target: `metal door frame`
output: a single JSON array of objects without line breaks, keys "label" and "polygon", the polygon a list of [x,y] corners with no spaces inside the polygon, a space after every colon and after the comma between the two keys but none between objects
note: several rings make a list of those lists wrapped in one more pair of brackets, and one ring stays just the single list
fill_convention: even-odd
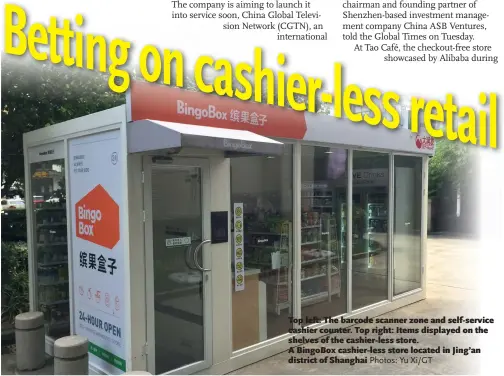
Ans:
[{"label": "metal door frame", "polygon": [[[142,176],[144,187],[143,204],[144,208],[145,244],[145,271],[146,279],[145,283],[146,311],[147,315],[146,320],[147,342],[145,348],[147,359],[147,369],[150,373],[155,374],[155,341],[154,284],[153,245],[152,206],[152,169],[163,170],[173,166],[196,167],[200,168],[201,174],[201,182],[202,240],[209,239],[211,231],[210,224],[210,164],[208,158],[185,158],[173,157],[169,164],[153,164],[151,156],[143,156],[143,167]],[[203,272],[203,319],[204,341],[204,360],[190,364],[165,373],[167,374],[192,374],[211,367],[213,363],[212,338],[212,270]],[[211,270],[211,255],[203,249],[201,251],[203,258],[203,268]]]}]

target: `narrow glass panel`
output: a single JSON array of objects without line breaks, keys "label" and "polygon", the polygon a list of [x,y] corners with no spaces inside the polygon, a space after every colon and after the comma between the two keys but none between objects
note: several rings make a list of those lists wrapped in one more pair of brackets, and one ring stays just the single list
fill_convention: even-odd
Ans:
[{"label": "narrow glass panel", "polygon": [[389,155],[381,153],[354,151],[353,156],[353,222],[352,275],[352,300],[353,310],[358,309],[388,299],[388,222],[389,200]]},{"label": "narrow glass panel", "polygon": [[422,196],[422,158],[409,156],[394,156],[394,200],[395,200],[394,211],[394,295],[404,293],[421,287],[421,218]]},{"label": "narrow glass panel", "polygon": [[[237,350],[286,333],[292,326],[290,319],[292,315],[292,294],[293,230],[292,226],[293,216],[293,205],[292,184],[293,178],[292,145],[285,145],[284,154],[280,156],[259,156],[235,158],[231,159],[231,209],[237,205],[243,208],[243,223],[239,224],[243,228],[244,276],[235,273],[234,252],[232,256],[232,274],[230,280],[232,291],[232,332],[233,350]],[[237,288],[235,278],[244,280],[243,288]],[[239,228],[233,228],[233,241],[235,241],[235,231],[242,233]]]},{"label": "narrow glass panel", "polygon": [[70,334],[69,291],[68,256],[65,174],[65,163],[63,159],[57,159],[36,163],[32,163],[30,167],[33,208],[33,217],[34,241],[37,276],[37,291],[38,307],[45,317],[47,335],[54,338],[59,338]]},{"label": "narrow glass panel", "polygon": [[[347,150],[336,148],[302,146],[301,166],[301,291],[302,317],[312,319],[317,316],[322,319],[326,317],[333,317],[347,312],[347,298],[346,238],[347,164]],[[303,320],[306,325],[308,320]]]},{"label": "narrow glass panel", "polygon": [[160,168],[154,168],[152,173],[153,227],[154,287],[156,374],[160,374],[204,359],[203,294],[203,285],[202,272],[196,268],[193,260],[194,250],[202,241],[202,224],[201,179],[200,169],[196,167],[172,166],[164,166]]}]

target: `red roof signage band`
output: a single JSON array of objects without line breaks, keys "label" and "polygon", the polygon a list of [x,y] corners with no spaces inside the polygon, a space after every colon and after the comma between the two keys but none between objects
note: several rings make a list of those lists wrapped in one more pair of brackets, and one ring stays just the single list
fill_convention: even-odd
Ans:
[{"label": "red roof signage band", "polygon": [[304,113],[284,108],[212,95],[143,82],[134,81],[130,89],[131,121],[147,119],[230,129],[247,130],[263,136],[296,139],[303,139],[307,129]]}]

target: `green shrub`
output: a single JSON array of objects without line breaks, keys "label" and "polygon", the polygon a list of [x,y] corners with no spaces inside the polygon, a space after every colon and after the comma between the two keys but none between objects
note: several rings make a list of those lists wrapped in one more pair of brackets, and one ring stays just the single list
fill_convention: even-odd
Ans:
[{"label": "green shrub", "polygon": [[1,218],[1,228],[2,236],[1,234],[2,241],[7,242],[20,242],[18,241],[26,242],[27,238],[26,214],[26,210],[10,210],[2,213]]},{"label": "green shrub", "polygon": [[17,314],[29,311],[28,254],[26,242],[1,242],[2,282],[2,322],[7,321],[12,322]]}]

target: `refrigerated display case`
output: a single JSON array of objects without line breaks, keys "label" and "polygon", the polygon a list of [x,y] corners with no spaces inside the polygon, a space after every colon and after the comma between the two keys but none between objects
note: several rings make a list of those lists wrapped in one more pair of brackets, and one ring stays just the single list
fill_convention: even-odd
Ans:
[{"label": "refrigerated display case", "polygon": [[34,274],[36,281],[33,287],[34,306],[44,314],[45,319],[46,335],[52,339],[56,339],[70,334],[68,251],[66,194],[65,187],[65,163],[63,158],[30,163],[31,189],[32,202],[30,206],[32,213],[32,238]]}]

